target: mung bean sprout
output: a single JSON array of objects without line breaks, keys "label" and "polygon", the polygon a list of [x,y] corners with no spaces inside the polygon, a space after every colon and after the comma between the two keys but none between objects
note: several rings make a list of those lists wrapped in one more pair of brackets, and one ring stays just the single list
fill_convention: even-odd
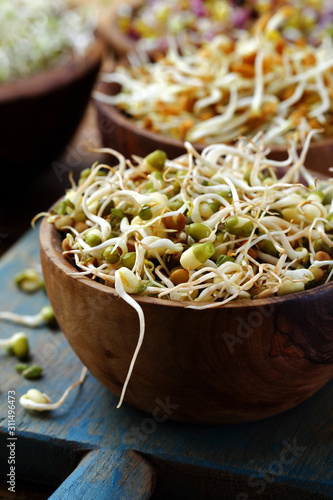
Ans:
[{"label": "mung bean sprout", "polygon": [[4,311],[0,312],[0,320],[3,320],[23,325],[28,326],[32,328],[40,326],[47,324],[51,325],[55,323],[55,318],[54,313],[52,307],[48,305],[43,307],[37,314],[33,315],[27,315],[23,314],[15,313],[11,311]]},{"label": "mung bean sprout", "polygon": [[19,400],[20,405],[27,409],[32,410],[41,411],[49,411],[57,409],[64,403],[71,391],[79,385],[83,384],[87,372],[87,368],[83,367],[79,380],[78,380],[67,388],[59,400],[55,403],[53,403],[47,394],[43,393],[37,389],[33,388],[28,390],[26,394],[22,395]]},{"label": "mung bean sprout", "polygon": [[7,339],[0,339],[0,346],[4,349],[10,354],[14,355],[20,359],[25,359],[29,356],[30,350],[28,339],[24,332],[17,332]]}]

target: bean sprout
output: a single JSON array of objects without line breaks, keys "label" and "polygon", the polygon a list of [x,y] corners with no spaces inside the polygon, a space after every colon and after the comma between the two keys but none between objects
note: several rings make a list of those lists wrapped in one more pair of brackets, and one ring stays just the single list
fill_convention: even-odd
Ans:
[{"label": "bean sprout", "polygon": [[83,384],[87,372],[87,368],[83,367],[80,377],[77,381],[69,386],[65,391],[61,397],[56,403],[52,403],[51,399],[45,394],[36,389],[29,389],[26,394],[22,395],[19,400],[20,405],[27,409],[32,410],[41,411],[49,411],[57,409],[64,403],[71,391],[79,385]]},{"label": "bean sprout", "polygon": [[33,315],[24,315],[16,313],[9,311],[0,311],[0,320],[9,321],[18,324],[24,325],[33,328],[47,324],[52,324],[55,322],[55,318],[53,310],[50,306],[44,306],[37,314]]}]

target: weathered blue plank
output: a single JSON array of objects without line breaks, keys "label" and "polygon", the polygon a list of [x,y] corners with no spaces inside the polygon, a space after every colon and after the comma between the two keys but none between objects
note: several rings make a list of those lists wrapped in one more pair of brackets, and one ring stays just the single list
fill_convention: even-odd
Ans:
[{"label": "weathered blue plank", "polygon": [[[5,353],[1,354],[0,384],[1,389],[0,434],[1,442],[0,463],[2,475],[8,472],[7,425],[7,390],[15,390],[17,399],[16,410],[17,434],[16,457],[16,477],[51,485],[56,489],[51,499],[149,499],[155,490],[154,498],[205,499],[289,498],[333,498],[333,444],[332,427],[333,405],[333,383],[329,384],[307,401],[283,414],[260,422],[212,427],[188,425],[173,422],[169,419],[174,404],[182,404],[170,397],[169,401],[156,401],[156,419],[125,404],[116,410],[117,399],[89,374],[83,386],[74,390],[61,408],[51,413],[30,412],[18,406],[18,398],[33,385],[45,392],[54,400],[58,399],[66,388],[79,377],[82,366],[61,332],[43,327],[26,331],[32,346],[33,360],[44,366],[45,374],[42,379],[32,382],[24,379],[13,370],[16,361]],[[31,231],[0,261],[0,309],[29,313],[38,312],[47,302],[47,296],[42,292],[29,296],[18,291],[12,281],[16,272],[38,262],[38,233]],[[2,322],[0,326],[0,336],[4,338],[21,329],[14,325]]]}]

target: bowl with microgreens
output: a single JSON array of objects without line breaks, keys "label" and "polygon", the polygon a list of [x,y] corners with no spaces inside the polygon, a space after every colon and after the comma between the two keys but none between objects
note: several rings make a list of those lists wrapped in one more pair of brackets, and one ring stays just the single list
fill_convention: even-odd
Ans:
[{"label": "bowl with microgreens", "polygon": [[125,402],[150,413],[154,413],[157,399],[168,404],[168,418],[191,423],[216,424],[259,420],[287,410],[307,399],[333,377],[332,301],[333,297],[333,183],[331,179],[319,180],[304,167],[304,159],[310,140],[308,136],[301,157],[295,153],[284,163],[267,158],[262,144],[242,139],[234,145],[211,144],[200,153],[189,143],[185,143],[186,154],[170,160],[163,150],[155,150],[145,157],[135,156],[128,160],[116,150],[109,150],[111,166],[97,163],[82,172],[79,180],[56,205],[44,213],[40,231],[41,260],[46,289],[57,319],[74,351],[95,377],[119,398],[118,408]]},{"label": "bowl with microgreens", "polygon": [[140,154],[144,156],[160,146],[172,157],[184,153],[184,141],[188,140],[200,151],[209,144],[224,143],[234,144],[240,136],[252,141],[259,133],[270,150],[270,158],[283,159],[288,157],[288,142],[291,136],[297,135],[299,153],[310,131],[316,131],[307,155],[306,164],[310,169],[321,169],[323,165],[333,167],[333,116],[332,112],[333,94],[333,40],[328,31],[323,30],[315,40],[304,37],[301,32],[295,31],[294,38],[288,38],[282,29],[288,27],[292,10],[282,7],[275,14],[260,16],[250,29],[216,35],[199,45],[190,42],[184,43],[180,49],[176,42],[170,44],[165,53],[153,61],[131,54],[128,63],[120,61],[112,72],[101,74],[99,84],[94,93],[95,101],[100,120],[109,124],[101,131],[103,144],[116,149],[125,154]]},{"label": "bowl with microgreens", "polygon": [[95,35],[95,24],[94,15],[83,9],[71,8],[67,1],[16,0],[3,4],[0,15],[0,22],[3,30],[0,51],[0,111],[1,115],[0,134],[0,152],[1,174],[5,180],[13,180],[14,176],[16,184],[21,180],[28,180],[41,168],[46,166],[58,156],[72,137],[79,124],[89,100],[91,91],[100,66],[102,54],[102,45]]}]

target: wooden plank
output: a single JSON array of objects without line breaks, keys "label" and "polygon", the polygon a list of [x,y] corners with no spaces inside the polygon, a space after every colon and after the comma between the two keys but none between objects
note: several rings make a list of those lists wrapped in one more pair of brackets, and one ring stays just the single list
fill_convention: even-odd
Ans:
[{"label": "wooden plank", "polygon": [[[307,401],[283,414],[256,423],[219,426],[186,425],[170,421],[173,405],[180,403],[170,396],[169,400],[159,401],[157,396],[155,418],[125,404],[116,410],[117,399],[89,374],[82,388],[75,389],[61,408],[50,413],[29,412],[18,405],[18,398],[33,385],[56,401],[66,388],[79,377],[82,365],[60,331],[41,328],[27,329],[32,349],[32,360],[44,366],[45,374],[42,379],[32,382],[24,379],[14,370],[15,358],[1,353],[0,469],[3,475],[8,474],[7,421],[7,390],[16,390],[16,468],[17,480],[28,480],[52,486],[56,491],[49,497],[54,500],[72,498],[95,499],[148,498],[165,499],[244,499],[309,498],[318,499],[333,498],[333,446],[332,427],[333,405],[333,383],[329,384]],[[33,314],[49,301],[43,291],[29,296],[17,290],[13,282],[13,275],[39,260],[37,231],[30,231],[0,260],[0,309]],[[0,338],[8,337],[20,328],[9,323],[0,322]]]}]

